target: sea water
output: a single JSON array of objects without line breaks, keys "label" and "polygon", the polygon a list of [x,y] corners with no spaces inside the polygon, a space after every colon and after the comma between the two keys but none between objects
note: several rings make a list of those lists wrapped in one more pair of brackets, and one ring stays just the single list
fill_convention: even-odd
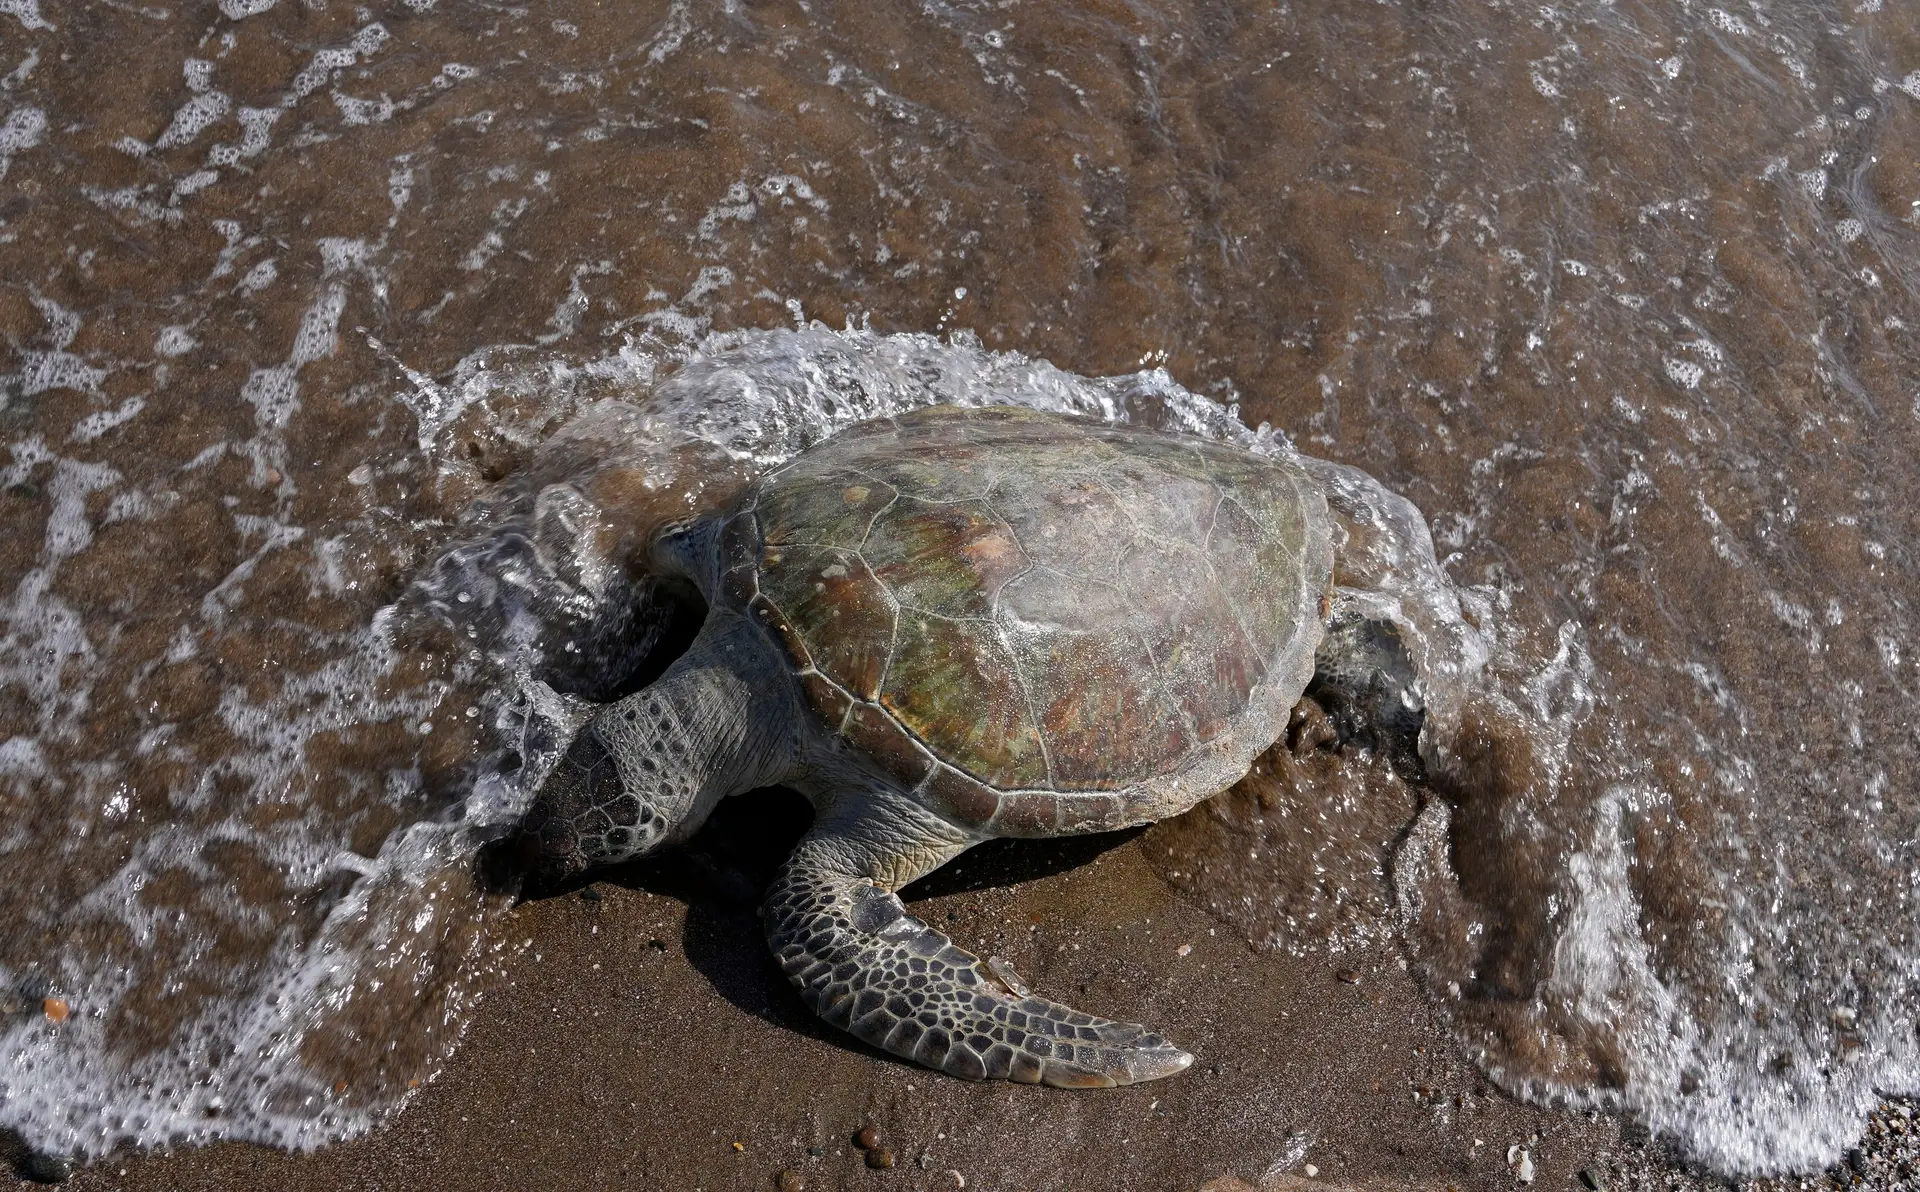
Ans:
[{"label": "sea water", "polygon": [[[1859,2],[1098,9],[1019,5],[470,6],[420,0],[378,8],[281,0],[72,8],[0,3],[0,701],[0,1122],[55,1152],[234,1136],[307,1147],[365,1129],[436,1071],[485,986],[505,897],[475,871],[590,703],[646,667],[677,613],[635,569],[648,527],[714,507],[765,467],[854,420],[937,400],[1006,401],[1178,428],[1324,460],[1350,536],[1350,588],[1395,603],[1433,678],[1421,784],[1340,772],[1236,821],[1260,846],[1217,856],[1150,844],[1164,873],[1261,947],[1309,951],[1395,938],[1460,1041],[1502,1088],[1546,1103],[1617,1108],[1724,1172],[1819,1168],[1858,1136],[1866,1108],[1916,1079],[1915,628],[1920,31],[1910,6]],[[1369,521],[1412,518],[1434,558],[1381,556]]]}]

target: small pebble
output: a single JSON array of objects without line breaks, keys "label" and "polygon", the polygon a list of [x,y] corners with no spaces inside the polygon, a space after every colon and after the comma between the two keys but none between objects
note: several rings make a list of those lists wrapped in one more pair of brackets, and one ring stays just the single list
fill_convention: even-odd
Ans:
[{"label": "small pebble", "polygon": [[1591,1192],[1608,1192],[1605,1183],[1601,1176],[1594,1169],[1583,1169],[1578,1172],[1578,1177],[1582,1185]]},{"label": "small pebble", "polygon": [[891,1169],[895,1164],[896,1160],[892,1151],[884,1147],[876,1147],[867,1151],[865,1160],[868,1167],[877,1170]]},{"label": "small pebble", "polygon": [[600,902],[603,898],[603,896],[596,886],[589,885],[581,889],[579,896],[582,900],[589,902]]},{"label": "small pebble", "polygon": [[48,997],[43,1000],[42,1007],[44,1016],[51,1021],[57,1023],[64,1022],[70,1017],[71,1011],[69,1003],[63,999],[55,997]]},{"label": "small pebble", "polygon": [[1191,943],[1184,943],[1175,950],[1177,955],[1183,957],[1190,955],[1193,949]]},{"label": "small pebble", "polygon": [[1319,1170],[1316,1165],[1309,1163],[1303,1167],[1304,1174],[1309,1178],[1315,1178],[1319,1175]]},{"label": "small pebble", "polygon": [[731,1144],[732,1149],[737,1153],[743,1153],[746,1149],[744,1143],[739,1141],[733,1141]]},{"label": "small pebble", "polygon": [[1362,975],[1357,971],[1352,969],[1343,969],[1336,972],[1336,977],[1340,982],[1348,984],[1359,984]]},{"label": "small pebble", "polygon": [[778,1192],[804,1192],[805,1182],[801,1175],[792,1168],[782,1170],[776,1175],[774,1183]]},{"label": "small pebble", "polygon": [[864,1150],[872,1150],[879,1146],[880,1137],[876,1127],[870,1123],[862,1127],[857,1133],[854,1140],[857,1146]]},{"label": "small pebble", "polygon": [[819,1158],[824,1156],[826,1152],[824,1148],[816,1146],[809,1146],[807,1150],[808,1155],[813,1158]]}]

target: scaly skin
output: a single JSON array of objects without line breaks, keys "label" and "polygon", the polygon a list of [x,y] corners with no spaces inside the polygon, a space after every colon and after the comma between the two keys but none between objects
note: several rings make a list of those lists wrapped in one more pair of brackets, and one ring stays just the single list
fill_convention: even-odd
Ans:
[{"label": "scaly skin", "polygon": [[[1071,1088],[1110,1087],[1169,1076],[1191,1065],[1193,1057],[1142,1026],[1095,1017],[1030,993],[1004,963],[985,963],[907,911],[898,898],[867,875],[876,867],[901,872],[901,860],[916,856],[937,865],[961,851],[937,825],[920,825],[910,813],[883,820],[872,813],[896,801],[882,795],[860,809],[853,824],[820,828],[803,840],[772,886],[764,908],[768,940],[778,961],[809,1007],[831,1024],[899,1057],[969,1080],[998,1079]],[[884,822],[886,833],[876,847],[874,830]]]}]

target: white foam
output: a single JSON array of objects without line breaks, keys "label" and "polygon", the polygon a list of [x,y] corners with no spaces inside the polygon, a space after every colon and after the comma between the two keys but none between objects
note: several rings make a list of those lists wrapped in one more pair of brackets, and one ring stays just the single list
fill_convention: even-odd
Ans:
[{"label": "white foam", "polygon": [[190,334],[191,328],[184,325],[169,325],[162,328],[156,338],[154,350],[157,355],[169,357],[182,355],[199,345]]},{"label": "white foam", "polygon": [[667,15],[660,29],[644,46],[649,63],[658,65],[680,48],[691,31],[691,15],[688,0],[671,0]]},{"label": "white foam", "polygon": [[1667,376],[1678,385],[1688,389],[1697,388],[1705,374],[1704,368],[1696,363],[1669,357],[1663,360],[1663,367]]},{"label": "white foam", "polygon": [[254,294],[268,287],[277,279],[278,269],[276,261],[270,257],[255,264],[241,280],[237,288],[243,293]]},{"label": "white foam", "polygon": [[97,411],[82,418],[75,423],[69,436],[76,442],[89,442],[130,421],[146,408],[146,399],[145,395],[136,395],[127,399],[113,409]]},{"label": "white foam", "polygon": [[242,127],[242,137],[238,144],[218,143],[208,151],[207,161],[210,166],[222,167],[230,166],[244,159],[256,156],[267,148],[271,140],[271,128],[284,112],[280,107],[264,108],[240,107],[235,113],[236,120]]},{"label": "white foam", "polygon": [[0,0],[0,15],[9,15],[15,17],[26,30],[50,30],[56,27],[45,20],[40,12],[37,0]]},{"label": "white foam", "polygon": [[190,143],[208,128],[226,117],[232,106],[231,98],[223,92],[209,91],[195,95],[177,109],[168,127],[154,143],[154,148],[162,150]]},{"label": "white foam", "polygon": [[1719,8],[1709,10],[1709,19],[1716,29],[1742,36],[1750,36],[1753,30],[1739,18]]},{"label": "white foam", "polygon": [[4,123],[0,123],[0,180],[5,178],[16,155],[38,145],[42,140],[47,123],[44,111],[38,107],[22,106],[10,111]]}]

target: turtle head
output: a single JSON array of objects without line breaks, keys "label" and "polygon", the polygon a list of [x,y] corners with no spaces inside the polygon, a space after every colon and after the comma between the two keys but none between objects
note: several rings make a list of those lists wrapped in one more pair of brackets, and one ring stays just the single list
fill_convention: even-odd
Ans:
[{"label": "turtle head", "polygon": [[779,781],[790,769],[796,739],[790,684],[762,630],[735,613],[709,619],[685,653],[653,684],[603,707],[580,731],[541,788],[520,829],[514,851],[521,867],[533,869],[541,881],[557,881],[591,868],[629,860],[692,837],[721,798]]},{"label": "turtle head", "polygon": [[[671,784],[661,783],[649,791],[627,781],[610,745],[595,722],[587,724],[548,777],[521,825],[519,842],[522,858],[542,881],[557,882],[584,871],[642,856],[660,847],[685,815],[684,799],[675,799]],[[659,773],[658,764],[648,767],[653,758],[639,758],[629,772],[641,776]]]}]

